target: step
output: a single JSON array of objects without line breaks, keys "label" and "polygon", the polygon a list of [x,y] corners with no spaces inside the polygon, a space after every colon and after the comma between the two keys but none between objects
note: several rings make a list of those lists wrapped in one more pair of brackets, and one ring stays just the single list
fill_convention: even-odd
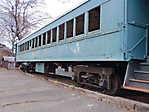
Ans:
[{"label": "step", "polygon": [[137,91],[141,91],[144,92],[149,93],[149,89],[141,88],[129,86],[124,86],[125,90],[126,89]]},{"label": "step", "polygon": [[133,71],[136,73],[140,73],[149,74],[149,71]]},{"label": "step", "polygon": [[149,66],[149,62],[143,62],[145,63],[140,63],[140,65],[144,65]]},{"label": "step", "polygon": [[149,71],[149,66],[145,66],[141,65],[142,66],[137,66],[139,67],[135,68],[135,70],[140,71]]},{"label": "step", "polygon": [[129,79],[129,80],[134,82],[145,83],[149,84],[149,80],[145,80],[133,79]]}]

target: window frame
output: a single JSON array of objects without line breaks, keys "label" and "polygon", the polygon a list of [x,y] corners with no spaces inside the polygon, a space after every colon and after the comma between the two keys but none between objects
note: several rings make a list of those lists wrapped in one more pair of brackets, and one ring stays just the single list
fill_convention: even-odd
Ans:
[{"label": "window frame", "polygon": [[38,37],[36,37],[35,40],[35,48],[38,47]]},{"label": "window frame", "polygon": [[[93,32],[101,29],[101,5],[98,6],[93,8],[94,8],[88,11],[88,32]],[[96,26],[96,29],[95,26],[94,26],[94,28],[91,28],[91,26],[90,25],[93,25],[93,23],[95,23],[94,21],[93,23],[90,23],[90,17],[91,17],[90,14],[93,14],[93,11],[98,10],[99,13],[98,13],[99,15],[98,15],[98,21],[95,21],[98,22],[98,26]],[[94,24],[94,25],[96,25]]]},{"label": "window frame", "polygon": [[35,38],[33,38],[32,41],[32,48],[35,48]]},{"label": "window frame", "polygon": [[[74,29],[74,18],[66,22],[66,38],[69,39],[67,38],[72,38],[73,37]],[[70,34],[68,34],[69,31]],[[71,24],[71,22],[72,22],[72,23]],[[69,26],[70,25],[72,26]],[[71,29],[71,30],[70,31],[70,29]]]},{"label": "window frame", "polygon": [[42,46],[42,36],[40,34],[38,37],[39,42],[38,40],[38,45],[39,47]]},{"label": "window frame", "polygon": [[[76,25],[75,30],[75,34],[76,36],[80,35],[85,34],[85,13],[82,14],[76,17],[76,24],[74,25]],[[77,31],[81,28],[78,27],[79,24],[80,26],[80,21],[77,21],[79,18],[80,20],[80,18],[84,20],[82,22],[81,20],[82,24],[81,27],[82,25],[82,29],[81,30],[83,31],[79,32]],[[82,17],[84,18],[81,18]]]},{"label": "window frame", "polygon": [[[64,40],[65,36],[65,23],[64,23],[60,25],[59,26],[59,36],[58,40],[60,41]],[[64,36],[61,36],[62,35]]]},{"label": "window frame", "polygon": [[52,43],[58,42],[57,41],[57,27],[56,27],[52,29]]},{"label": "window frame", "polygon": [[50,31],[47,31],[47,44],[50,44],[51,42],[51,36],[52,38],[51,34],[52,30],[48,30]]},{"label": "window frame", "polygon": [[42,38],[42,45],[46,45],[46,33],[47,32],[43,33]]}]

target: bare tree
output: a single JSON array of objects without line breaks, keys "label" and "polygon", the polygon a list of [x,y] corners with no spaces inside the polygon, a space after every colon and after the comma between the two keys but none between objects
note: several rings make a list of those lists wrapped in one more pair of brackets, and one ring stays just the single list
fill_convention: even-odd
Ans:
[{"label": "bare tree", "polygon": [[0,0],[0,36],[4,38],[8,38],[12,45],[12,51],[14,48],[15,42],[22,39],[22,38],[28,34],[34,29],[36,28],[48,19],[50,19],[50,17],[49,15],[45,13],[40,11],[40,10],[42,6],[43,1],[37,0]]}]

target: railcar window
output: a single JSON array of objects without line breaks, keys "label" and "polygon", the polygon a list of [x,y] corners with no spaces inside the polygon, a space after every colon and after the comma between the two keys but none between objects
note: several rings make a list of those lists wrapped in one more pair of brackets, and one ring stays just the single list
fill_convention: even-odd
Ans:
[{"label": "railcar window", "polygon": [[31,44],[32,41],[30,39],[30,47],[32,43]]},{"label": "railcar window", "polygon": [[27,47],[27,45],[25,41],[24,47],[24,51],[26,51]]},{"label": "railcar window", "polygon": [[25,47],[24,51],[26,51],[27,47],[26,41],[24,45]]},{"label": "railcar window", "polygon": [[85,14],[81,15],[76,18],[76,35],[79,35],[84,33],[84,18]]},{"label": "railcar window", "polygon": [[24,52],[25,48],[24,43],[23,45],[23,48],[22,48]]},{"label": "railcar window", "polygon": [[32,39],[32,48],[34,48],[34,39]]},{"label": "railcar window", "polygon": [[22,45],[20,45],[20,47],[19,51],[22,52]]},{"label": "railcar window", "polygon": [[22,51],[22,45],[20,45],[19,50],[21,53]]},{"label": "railcar window", "polygon": [[25,46],[23,42],[23,52],[25,50]]},{"label": "railcar window", "polygon": [[21,51],[23,51],[23,45],[21,45]]},{"label": "railcar window", "polygon": [[65,25],[63,24],[59,26],[59,40],[63,40],[64,38],[64,31]]},{"label": "railcar window", "polygon": [[27,45],[26,47],[26,42],[24,45],[24,51],[26,51]]},{"label": "railcar window", "polygon": [[21,44],[21,53],[23,50],[23,48]]},{"label": "railcar window", "polygon": [[39,37],[39,46],[41,46],[41,34]]},{"label": "railcar window", "polygon": [[38,45],[38,37],[36,37],[35,40],[35,47],[39,46]]},{"label": "railcar window", "polygon": [[27,50],[29,50],[29,40],[27,43]]},{"label": "railcar window", "polygon": [[20,45],[20,52],[22,52],[22,45]]},{"label": "railcar window", "polygon": [[71,20],[66,23],[67,25],[67,38],[73,37],[73,24],[74,20],[73,19]]},{"label": "railcar window", "polygon": [[23,51],[23,43],[21,46],[21,51]]},{"label": "railcar window", "polygon": [[28,50],[27,49],[27,44],[26,41],[24,45],[25,47],[24,51]]},{"label": "railcar window", "polygon": [[26,42],[24,45],[24,51],[26,51]]},{"label": "railcar window", "polygon": [[47,40],[47,44],[50,44],[51,40],[51,30],[47,32],[48,34]]},{"label": "railcar window", "polygon": [[17,47],[19,48],[19,53],[21,50],[21,46]]},{"label": "railcar window", "polygon": [[23,51],[23,43],[21,46],[21,51]]},{"label": "railcar window", "polygon": [[25,43],[23,43],[23,51],[25,51]]},{"label": "railcar window", "polygon": [[43,45],[47,44],[46,43],[46,33],[44,33],[43,36]]},{"label": "railcar window", "polygon": [[89,32],[100,29],[100,7],[101,6],[97,7],[89,11]]},{"label": "railcar window", "polygon": [[57,34],[57,27],[53,29],[52,30],[52,42],[56,42]]},{"label": "railcar window", "polygon": [[25,51],[25,44],[23,42],[23,51]]}]

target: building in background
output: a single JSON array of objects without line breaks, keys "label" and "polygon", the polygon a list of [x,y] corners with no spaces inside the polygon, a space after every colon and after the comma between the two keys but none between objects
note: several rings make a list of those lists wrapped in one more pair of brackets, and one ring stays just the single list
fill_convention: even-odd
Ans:
[{"label": "building in background", "polygon": [[6,56],[12,56],[12,53],[10,49],[4,45],[0,43],[0,65],[2,65],[3,57]]}]

